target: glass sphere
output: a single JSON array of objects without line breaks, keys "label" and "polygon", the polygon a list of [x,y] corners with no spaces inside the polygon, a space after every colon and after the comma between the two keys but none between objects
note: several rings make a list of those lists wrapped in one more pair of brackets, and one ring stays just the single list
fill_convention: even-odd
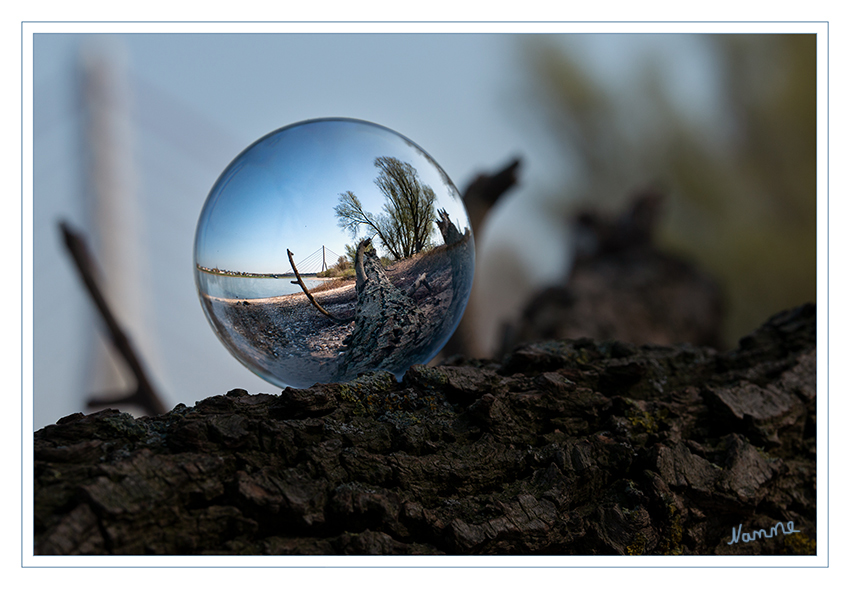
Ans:
[{"label": "glass sphere", "polygon": [[194,245],[195,280],[202,307],[217,337],[240,362],[262,378],[278,386],[304,388],[316,383],[347,381],[370,370],[387,370],[400,378],[412,364],[429,362],[439,351],[458,325],[470,293],[474,268],[474,242],[467,213],[459,193],[445,172],[424,150],[400,134],[376,124],[352,119],[315,119],[280,128],[255,142],[234,159],[214,184],[199,216]]}]

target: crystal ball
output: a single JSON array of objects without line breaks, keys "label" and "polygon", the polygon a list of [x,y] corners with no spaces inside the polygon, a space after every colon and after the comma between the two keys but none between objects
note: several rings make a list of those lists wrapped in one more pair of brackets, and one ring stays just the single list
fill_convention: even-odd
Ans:
[{"label": "crystal ball", "polygon": [[195,280],[202,308],[215,334],[235,358],[260,377],[280,387],[305,388],[317,383],[348,381],[367,371],[386,370],[400,378],[411,365],[431,361],[458,326],[470,294],[474,268],[474,240],[462,197],[444,170],[420,146],[393,130],[362,120],[330,118],[304,121],[275,130],[249,146],[230,163],[212,187],[199,216],[194,245]]}]

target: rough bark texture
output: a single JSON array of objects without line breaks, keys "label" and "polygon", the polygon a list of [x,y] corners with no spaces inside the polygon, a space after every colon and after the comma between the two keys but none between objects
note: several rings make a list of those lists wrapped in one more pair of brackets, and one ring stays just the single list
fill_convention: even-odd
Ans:
[{"label": "rough bark texture", "polygon": [[[35,554],[812,554],[816,548],[815,406],[816,392],[815,307],[808,305],[776,315],[728,354],[684,345],[665,347],[581,340],[522,345],[499,364],[456,360],[453,366],[411,368],[401,384],[387,373],[371,373],[349,382],[254,396],[238,389],[156,417],[136,419],[113,410],[69,416],[35,433]],[[730,544],[733,528],[748,532],[790,521],[802,532]]]},{"label": "rough bark texture", "polygon": [[355,261],[357,302],[353,332],[344,340],[345,359],[340,368],[340,374],[354,374],[375,366],[382,367],[398,365],[400,354],[417,354],[426,342],[429,333],[421,327],[427,319],[422,311],[408,294],[395,286],[389,279],[374,250],[370,248],[370,240],[363,240],[358,247]]}]

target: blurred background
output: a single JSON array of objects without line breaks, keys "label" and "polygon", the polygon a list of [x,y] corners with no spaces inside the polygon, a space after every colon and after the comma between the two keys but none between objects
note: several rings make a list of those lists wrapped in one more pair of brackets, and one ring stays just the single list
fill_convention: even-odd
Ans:
[{"label": "blurred background", "polygon": [[518,184],[499,201],[476,236],[475,334],[477,355],[494,355],[501,326],[514,320],[533,293],[568,279],[573,255],[569,215],[583,205],[615,209],[637,190],[652,186],[667,196],[657,242],[665,250],[693,259],[721,282],[725,302],[724,345],[729,347],[775,312],[816,298],[816,48],[814,35],[600,34],[541,35],[181,34],[86,35],[38,33],[34,42],[34,327],[34,429],[85,408],[87,397],[133,386],[108,344],[99,319],[63,246],[57,223],[65,219],[88,236],[108,300],[128,331],[166,405],[186,404],[239,387],[252,393],[277,391],[231,358],[207,324],[196,295],[192,271],[193,232],[207,192],[228,163],[246,146],[272,130],[305,119],[333,116],[354,117],[386,125],[415,141],[439,162],[462,192],[479,173],[495,173],[515,157],[522,158]]}]

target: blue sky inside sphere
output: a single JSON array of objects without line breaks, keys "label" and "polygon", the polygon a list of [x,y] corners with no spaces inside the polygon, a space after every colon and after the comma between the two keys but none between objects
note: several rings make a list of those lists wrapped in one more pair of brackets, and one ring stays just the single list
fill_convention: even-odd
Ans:
[{"label": "blue sky inside sphere", "polygon": [[[364,225],[355,236],[340,224],[335,210],[342,194],[350,191],[359,198],[365,211],[376,216],[383,215],[387,199],[374,182],[381,172],[375,165],[377,158],[388,157],[413,166],[423,186],[430,186],[435,193],[434,213],[444,208],[462,233],[469,225],[459,194],[453,185],[447,185],[441,172],[424,152],[409,140],[384,127],[353,119],[321,119],[296,124],[271,133],[250,146],[229,165],[211,191],[200,218],[196,237],[195,262],[204,268],[263,274],[289,273],[288,250],[299,260],[324,247],[343,256],[346,247],[374,234],[374,230]],[[440,242],[435,224],[432,229],[433,244]],[[379,241],[374,240],[380,254],[387,255]]]}]

